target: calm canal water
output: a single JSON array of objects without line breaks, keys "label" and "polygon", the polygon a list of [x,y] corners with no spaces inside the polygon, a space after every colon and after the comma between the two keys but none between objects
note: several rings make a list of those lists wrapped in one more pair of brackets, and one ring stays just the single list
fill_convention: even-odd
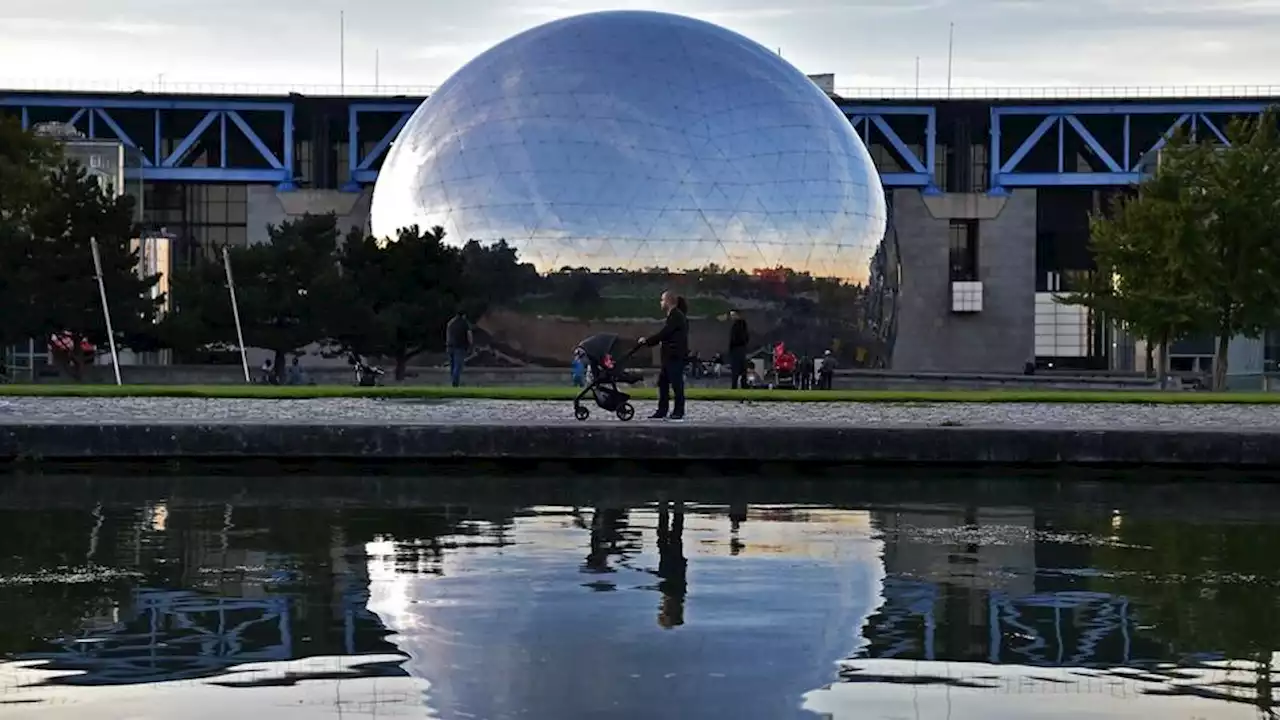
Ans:
[{"label": "calm canal water", "polygon": [[622,479],[294,478],[0,478],[0,717],[90,720],[156,718],[405,718],[562,720],[566,718],[838,719],[1266,718],[1275,702],[1275,652],[1280,646],[1280,489],[1204,478],[1138,478],[1122,484],[1090,478],[868,477],[855,481],[683,481],[682,488]]}]

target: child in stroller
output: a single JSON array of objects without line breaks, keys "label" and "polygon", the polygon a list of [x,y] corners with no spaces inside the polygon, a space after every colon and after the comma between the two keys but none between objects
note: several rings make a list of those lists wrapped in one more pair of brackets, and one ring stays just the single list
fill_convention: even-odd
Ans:
[{"label": "child in stroller", "polygon": [[580,402],[589,395],[593,396],[597,405],[605,411],[615,413],[620,420],[629,421],[634,417],[635,410],[629,401],[630,395],[618,389],[618,383],[633,385],[643,379],[638,373],[628,371],[622,366],[641,346],[636,347],[620,357],[615,357],[614,352],[619,340],[617,335],[605,333],[591,336],[580,342],[574,352],[575,357],[583,360],[587,367],[587,383],[574,401],[574,417],[581,421],[588,419],[591,411]]}]

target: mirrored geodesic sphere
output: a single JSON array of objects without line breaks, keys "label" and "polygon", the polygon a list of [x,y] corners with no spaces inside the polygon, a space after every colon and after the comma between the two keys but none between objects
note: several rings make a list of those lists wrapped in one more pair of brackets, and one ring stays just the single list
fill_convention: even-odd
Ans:
[{"label": "mirrored geodesic sphere", "polygon": [[458,71],[414,113],[387,156],[374,192],[372,230],[385,238],[406,226],[443,227],[452,243],[506,241],[539,275],[517,295],[490,306],[477,324],[497,351],[523,362],[563,362],[577,340],[595,332],[616,332],[628,338],[652,332],[659,319],[658,294],[666,286],[684,294],[690,307],[692,349],[704,359],[727,350],[728,308],[737,307],[750,324],[753,352],[783,341],[802,355],[834,350],[844,365],[886,367],[892,346],[898,269],[893,244],[885,241],[886,199],[871,158],[849,122],[826,95],[797,69],[757,43],[715,25],[667,13],[620,11],[570,17],[526,31],[485,52]]}]

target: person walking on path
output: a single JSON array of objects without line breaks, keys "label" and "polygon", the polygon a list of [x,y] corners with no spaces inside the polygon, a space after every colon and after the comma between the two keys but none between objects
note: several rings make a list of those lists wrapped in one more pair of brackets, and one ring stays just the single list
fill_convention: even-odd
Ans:
[{"label": "person walking on path", "polygon": [[463,310],[459,310],[446,326],[446,349],[449,360],[451,382],[453,387],[459,387],[465,360],[471,348],[473,338],[471,324]]},{"label": "person walking on path", "polygon": [[665,291],[660,298],[661,309],[666,313],[666,320],[662,329],[651,337],[638,339],[639,344],[648,346],[659,345],[661,362],[658,383],[659,396],[657,409],[650,419],[683,420],[685,405],[684,367],[688,352],[688,322],[686,312],[681,309],[682,299],[670,291]]},{"label": "person walking on path", "polygon": [[746,373],[747,357],[747,348],[750,336],[746,320],[742,317],[737,309],[730,310],[731,325],[729,335],[729,359],[732,389],[746,389],[747,385]]}]

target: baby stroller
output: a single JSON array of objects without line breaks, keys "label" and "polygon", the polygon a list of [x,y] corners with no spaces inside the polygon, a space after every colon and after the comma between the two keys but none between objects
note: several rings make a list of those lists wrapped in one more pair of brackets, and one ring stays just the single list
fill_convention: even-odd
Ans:
[{"label": "baby stroller", "polygon": [[591,394],[597,405],[605,411],[615,413],[620,420],[629,421],[634,417],[635,409],[630,403],[630,395],[618,389],[618,383],[633,385],[643,379],[641,375],[625,370],[623,363],[633,355],[640,345],[620,357],[615,357],[614,352],[619,341],[618,335],[605,333],[594,335],[583,340],[574,351],[575,358],[581,359],[587,365],[587,383],[574,401],[574,415],[577,420],[584,421],[590,416],[590,411],[581,401]]},{"label": "baby stroller", "polygon": [[795,389],[795,375],[797,367],[797,359],[795,354],[785,349],[784,343],[779,342],[774,349],[774,387],[780,389]]},{"label": "baby stroller", "polygon": [[379,367],[369,365],[358,354],[352,353],[348,355],[348,362],[353,368],[357,387],[374,387],[378,385],[379,378],[386,373]]}]

